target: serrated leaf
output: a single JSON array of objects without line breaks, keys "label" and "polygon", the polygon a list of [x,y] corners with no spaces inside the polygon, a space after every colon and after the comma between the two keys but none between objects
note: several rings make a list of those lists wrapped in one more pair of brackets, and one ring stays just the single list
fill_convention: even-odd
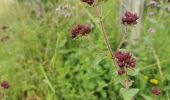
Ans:
[{"label": "serrated leaf", "polygon": [[120,94],[123,96],[124,100],[132,100],[133,97],[138,93],[139,89],[135,88],[129,89],[121,88],[120,90]]},{"label": "serrated leaf", "polygon": [[140,69],[138,68],[134,69],[128,69],[128,75],[133,76],[139,75],[138,74],[140,71]]}]

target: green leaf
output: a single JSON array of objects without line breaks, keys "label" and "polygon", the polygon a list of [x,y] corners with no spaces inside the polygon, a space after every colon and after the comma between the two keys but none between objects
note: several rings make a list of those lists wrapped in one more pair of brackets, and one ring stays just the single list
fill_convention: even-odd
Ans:
[{"label": "green leaf", "polygon": [[104,58],[105,53],[104,55],[103,53],[98,55],[97,55],[94,61],[94,66],[98,65]]},{"label": "green leaf", "polygon": [[140,69],[138,68],[134,69],[128,69],[128,75],[133,76],[139,75],[138,74],[140,71]]},{"label": "green leaf", "polygon": [[123,96],[124,100],[132,100],[133,97],[138,93],[139,89],[135,88],[129,89],[121,88],[120,90],[120,94]]},{"label": "green leaf", "polygon": [[144,99],[147,100],[152,100],[154,99],[150,96],[143,94],[141,94]]}]

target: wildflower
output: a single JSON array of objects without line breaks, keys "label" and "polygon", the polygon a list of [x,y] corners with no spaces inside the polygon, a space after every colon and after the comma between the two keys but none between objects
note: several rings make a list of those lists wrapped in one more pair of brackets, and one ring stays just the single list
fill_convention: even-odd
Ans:
[{"label": "wildflower", "polygon": [[90,5],[92,5],[94,2],[94,0],[81,0],[81,1],[86,3]]},{"label": "wildflower", "polygon": [[72,9],[74,7],[70,5],[59,5],[56,9],[56,11],[67,10]]},{"label": "wildflower", "polygon": [[157,6],[159,3],[156,1],[153,0],[149,2],[145,5],[150,6]]},{"label": "wildflower", "polygon": [[155,29],[154,28],[150,28],[149,27],[148,32],[153,33],[155,32]]},{"label": "wildflower", "polygon": [[148,81],[146,80],[148,80],[148,76],[145,75],[144,78],[144,80]]},{"label": "wildflower", "polygon": [[1,83],[1,87],[5,88],[3,89],[8,89],[10,86],[8,82],[9,81],[4,81]]},{"label": "wildflower", "polygon": [[154,12],[148,12],[148,15],[151,16],[155,14]]},{"label": "wildflower", "polygon": [[81,35],[84,35],[89,33],[90,31],[91,33],[91,27],[89,25],[85,24],[86,25],[83,25],[81,33],[80,31]]},{"label": "wildflower", "polygon": [[62,6],[60,4],[56,9],[57,13],[58,12],[62,10]]},{"label": "wildflower", "polygon": [[70,5],[59,5],[56,9],[56,10],[58,14],[58,16],[67,18],[73,15],[71,11],[71,10],[75,9],[75,7]]},{"label": "wildflower", "polygon": [[122,24],[127,25],[133,25],[137,24],[137,20],[140,18],[137,16],[137,14],[132,13],[128,11],[126,11],[124,16],[122,18]]},{"label": "wildflower", "polygon": [[117,70],[117,74],[120,75],[124,74],[125,72],[126,71],[119,69],[121,70]]},{"label": "wildflower", "polygon": [[69,5],[65,5],[64,4],[63,9],[71,9],[71,6]]},{"label": "wildflower", "polygon": [[154,86],[151,90],[152,93],[156,95],[160,95],[161,92],[159,88],[155,87]]},{"label": "wildflower", "polygon": [[156,79],[150,79],[150,83],[154,84],[158,84],[158,80]]},{"label": "wildflower", "polygon": [[74,38],[78,36],[78,35],[82,35],[83,36],[91,32],[91,28],[90,25],[86,24],[78,24],[80,25],[76,25],[76,26],[72,28],[71,33],[71,37]]},{"label": "wildflower", "polygon": [[129,52],[125,52],[117,51],[115,53],[116,60],[117,58],[117,63],[119,67],[135,67],[136,61]]}]

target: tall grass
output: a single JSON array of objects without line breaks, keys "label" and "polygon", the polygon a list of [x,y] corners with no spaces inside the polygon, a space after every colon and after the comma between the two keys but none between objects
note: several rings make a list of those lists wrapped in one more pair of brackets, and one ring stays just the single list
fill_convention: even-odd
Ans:
[{"label": "tall grass", "polygon": [[[33,100],[31,99],[40,100],[121,100],[122,98],[119,94],[120,85],[118,83],[121,77],[117,77],[115,68],[107,57],[104,57],[108,52],[102,37],[100,31],[94,21],[96,20],[93,16],[94,12],[89,10],[89,8],[77,1],[63,1],[58,3],[53,1],[44,1],[39,3],[32,0],[23,0],[17,1],[11,0],[12,3],[9,4],[6,2],[10,0],[0,0],[0,27],[7,26],[7,29],[0,29],[0,39],[2,39],[6,36],[9,36],[9,39],[0,42],[0,81],[9,80],[10,88],[4,92],[1,88],[0,92],[5,94],[5,100]],[[131,45],[127,45],[126,49],[132,51],[135,55],[137,59],[137,67],[142,70],[138,76],[134,77],[135,83],[134,87],[139,87],[140,91],[135,99],[140,100],[148,98],[152,98],[150,88],[154,85],[143,79],[144,75],[146,75],[150,78],[157,78],[159,82],[158,86],[160,87],[162,92],[159,100],[168,100],[170,90],[169,85],[170,78],[169,77],[169,68],[170,64],[169,61],[170,57],[169,44],[170,30],[169,26],[170,20],[170,14],[164,10],[156,9],[151,9],[145,8],[145,14],[142,23],[142,31],[139,45],[135,47]],[[117,1],[110,0],[105,3],[103,8],[105,20],[104,20],[110,42],[111,42],[111,48],[115,50],[118,45],[120,39],[119,12],[119,5]],[[91,41],[85,38],[81,38],[74,40],[71,39],[69,35],[71,27],[77,23],[82,23],[86,21],[93,23],[93,32],[87,37],[91,38]],[[66,4],[72,5],[76,8],[67,11],[73,15],[69,17],[60,16],[56,11],[57,6]],[[153,54],[151,47],[155,50],[162,68],[163,74],[163,80],[161,81],[157,63],[158,63]],[[157,13],[151,17],[146,13],[152,10]],[[151,27],[157,31],[149,34],[147,30]],[[37,9],[41,9],[42,16],[37,16]],[[94,48],[94,43],[97,48],[99,49]],[[98,49],[102,51],[101,53]],[[152,46],[149,44],[152,43]]]}]

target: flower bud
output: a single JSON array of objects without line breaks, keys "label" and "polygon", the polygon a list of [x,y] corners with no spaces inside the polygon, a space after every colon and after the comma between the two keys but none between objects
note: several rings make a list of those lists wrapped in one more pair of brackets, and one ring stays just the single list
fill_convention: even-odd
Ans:
[{"label": "flower bud", "polygon": [[91,32],[91,28],[90,25],[86,24],[80,24],[76,25],[76,26],[72,28],[71,32],[71,36],[72,38],[76,38],[78,35],[82,35],[83,36]]},{"label": "flower bud", "polygon": [[115,54],[116,59],[117,61],[117,65],[120,67],[135,67],[136,63],[136,61],[129,52],[116,51]]},{"label": "flower bud", "polygon": [[8,89],[10,86],[8,82],[7,81],[3,81],[1,84],[1,87],[5,88],[3,89]]},{"label": "flower bud", "polygon": [[125,72],[126,71],[119,69],[121,70],[117,70],[117,74],[120,75],[124,74]]},{"label": "flower bud", "polygon": [[134,14],[130,12],[126,11],[124,16],[122,18],[122,24],[127,25],[133,25],[137,24],[137,20],[140,18],[136,15],[138,14]]},{"label": "flower bud", "polygon": [[90,5],[92,5],[94,2],[94,0],[81,0],[81,1],[86,3]]},{"label": "flower bud", "polygon": [[160,95],[160,93],[161,93],[159,88],[155,87],[154,86],[151,90],[152,93],[156,95]]}]

